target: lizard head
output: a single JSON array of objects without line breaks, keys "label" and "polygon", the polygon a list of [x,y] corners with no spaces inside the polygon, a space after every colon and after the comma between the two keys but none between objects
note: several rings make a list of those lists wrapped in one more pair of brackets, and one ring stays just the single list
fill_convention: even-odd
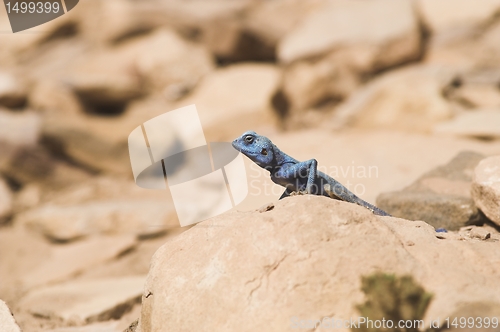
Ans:
[{"label": "lizard head", "polygon": [[247,131],[238,138],[232,142],[232,146],[260,166],[265,168],[267,166],[271,165],[274,158],[274,154],[273,143],[267,137],[261,136],[256,133],[252,131]]}]

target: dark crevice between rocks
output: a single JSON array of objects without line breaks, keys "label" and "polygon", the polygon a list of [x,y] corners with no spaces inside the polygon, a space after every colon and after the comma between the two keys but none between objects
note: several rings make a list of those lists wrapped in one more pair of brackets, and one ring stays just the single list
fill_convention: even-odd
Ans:
[{"label": "dark crevice between rocks", "polygon": [[118,101],[106,100],[108,101],[94,99],[90,97],[83,93],[78,93],[79,100],[84,107],[85,112],[91,114],[104,116],[109,117],[118,116],[124,113],[127,105],[129,101]]},{"label": "dark crevice between rocks", "polygon": [[154,26],[141,25],[143,26],[138,26],[136,27],[132,30],[128,31],[122,35],[118,36],[112,40],[111,39],[110,44],[115,46],[129,40],[136,38],[142,37],[150,33],[154,30]]},{"label": "dark crevice between rocks", "polygon": [[78,35],[79,33],[79,26],[77,22],[66,22],[66,23],[59,26],[48,34],[47,36],[40,41],[40,44],[43,44],[48,43],[55,40],[72,38],[73,37]]},{"label": "dark crevice between rocks", "polygon": [[102,172],[100,170],[93,168],[88,165],[80,163],[74,159],[66,153],[65,148],[64,142],[57,138],[50,135],[42,135],[40,140],[40,144],[47,150],[51,158],[52,158],[56,161],[62,162],[68,165],[73,167],[78,168],[92,175],[98,175]]},{"label": "dark crevice between rocks", "polygon": [[289,100],[286,95],[282,89],[278,89],[274,94],[271,99],[271,104],[275,112],[279,118],[280,119],[280,123],[281,125],[288,116],[289,116],[290,110],[290,104]]},{"label": "dark crevice between rocks", "polygon": [[[485,216],[484,217],[484,222],[480,225],[483,226],[489,226],[493,228],[498,232],[500,233],[500,225],[498,225],[490,220],[490,219]],[[480,211],[481,213],[482,215],[482,211]]]},{"label": "dark crevice between rocks", "polygon": [[276,49],[274,45],[271,45],[249,31],[242,31],[240,35],[234,53],[229,55],[215,55],[218,66],[225,66],[239,62],[268,62],[275,63],[277,59],[276,56]]},{"label": "dark crevice between rocks", "polygon": [[361,82],[365,83],[384,73],[396,70],[403,67],[413,64],[419,63],[423,61],[428,51],[431,37],[431,31],[419,18],[418,23],[418,30],[420,42],[420,47],[418,53],[399,62],[391,65],[382,67],[375,65],[375,69],[367,73],[361,74]]}]

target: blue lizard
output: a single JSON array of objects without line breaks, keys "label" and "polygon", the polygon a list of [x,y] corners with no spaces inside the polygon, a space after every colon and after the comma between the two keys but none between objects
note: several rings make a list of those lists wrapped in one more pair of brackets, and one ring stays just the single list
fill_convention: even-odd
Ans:
[{"label": "blue lizard", "polygon": [[388,213],[366,202],[358,197],[341,184],[331,177],[317,170],[317,161],[313,159],[301,162],[291,157],[283,152],[266,137],[258,134],[252,131],[247,131],[232,142],[232,146],[253,161],[259,166],[269,171],[271,179],[273,182],[286,188],[280,199],[290,196],[293,192],[321,195],[340,200],[357,204],[368,209],[377,215],[386,216],[390,216]]}]

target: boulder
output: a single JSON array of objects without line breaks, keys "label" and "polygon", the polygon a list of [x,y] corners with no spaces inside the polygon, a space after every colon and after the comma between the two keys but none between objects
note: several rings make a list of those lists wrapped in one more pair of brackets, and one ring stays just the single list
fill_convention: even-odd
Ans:
[{"label": "boulder", "polygon": [[20,328],[17,324],[9,308],[5,302],[1,300],[0,301],[0,326],[2,327],[2,331],[7,332],[21,332]]},{"label": "boulder", "polygon": [[411,1],[378,0],[374,1],[337,1],[329,3],[322,8],[312,13],[297,27],[287,34],[279,44],[278,57],[283,62],[288,63],[302,59],[323,55],[330,52],[344,52],[350,55],[351,65],[364,71],[371,71],[383,68],[418,58],[420,51],[420,38],[417,18],[414,12]]},{"label": "boulder", "polygon": [[282,74],[277,66],[266,64],[236,64],[219,69],[206,76],[191,95],[179,101],[178,107],[196,103],[199,116],[206,136],[214,141],[218,139],[233,139],[243,132],[263,123],[272,123],[275,119],[270,100],[278,88]]},{"label": "boulder", "polygon": [[123,234],[130,233],[146,237],[165,232],[170,227],[175,227],[176,217],[174,207],[161,199],[161,194],[156,201],[143,201],[129,200],[93,202],[70,206],[58,206],[47,204],[35,209],[17,215],[14,222],[26,225],[38,231],[52,241],[68,242],[91,235],[100,234]]},{"label": "boulder", "polygon": [[418,23],[411,1],[375,0],[377,1],[343,1],[327,2],[315,9],[293,29],[283,37],[278,46],[278,59],[286,64],[283,82],[283,94],[288,103],[289,112],[293,115],[332,101],[337,102],[348,97],[368,76],[383,69],[420,58],[421,44]]},{"label": "boulder", "polygon": [[96,266],[100,264],[109,262],[121,254],[135,248],[136,242],[134,235],[123,235],[121,236],[99,236],[74,243],[64,244],[51,248],[51,251],[44,262],[22,277],[22,281],[26,289],[51,283],[64,281]]},{"label": "boulder", "polygon": [[284,37],[295,28],[306,18],[313,12],[321,9],[327,2],[323,0],[304,1],[296,0],[278,0],[276,1],[261,2],[256,6],[254,6],[249,9],[244,22],[245,28],[250,32],[274,48],[280,41]]},{"label": "boulder", "polygon": [[449,119],[453,114],[452,105],[443,97],[443,91],[453,78],[453,72],[433,66],[422,66],[418,65],[389,72],[378,77],[360,89],[336,109],[335,113],[331,121],[332,126],[336,128],[348,125],[361,128],[368,128],[391,129],[410,131],[431,132],[436,123]]},{"label": "boulder", "polygon": [[481,160],[475,169],[474,174],[471,193],[475,203],[488,218],[496,224],[500,226],[500,156],[495,156]]},{"label": "boulder", "polygon": [[337,103],[349,97],[361,84],[361,80],[355,72],[338,61],[332,60],[335,56],[330,56],[315,62],[299,61],[288,66],[284,72],[283,77],[283,82],[281,88],[289,107],[281,112],[288,116],[298,116],[303,117],[304,111],[310,108],[321,108],[322,105],[330,103]]},{"label": "boulder", "polygon": [[435,132],[440,133],[449,134],[457,136],[464,136],[487,139],[491,139],[500,138],[500,109],[479,109],[472,111],[464,112],[458,115],[452,120],[438,124],[435,128]]},{"label": "boulder", "polygon": [[173,31],[165,28],[157,30],[140,38],[130,39],[114,47],[108,47],[100,48],[92,52],[92,56],[82,57],[69,66],[67,73],[63,75],[63,79],[71,85],[88,110],[98,113],[111,114],[121,113],[128,102],[141,96],[153,90],[162,91],[172,85],[185,85],[187,89],[191,89],[201,77],[213,69],[213,62],[209,54],[204,48],[183,39]]},{"label": "boulder", "polygon": [[200,223],[163,246],[154,255],[142,298],[142,309],[139,327],[142,332],[180,330],[193,331],[202,324],[205,330],[230,331],[283,331],[293,328],[294,321],[320,319],[333,316],[337,319],[356,319],[359,315],[356,306],[362,302],[361,277],[377,272],[394,273],[398,275],[410,274],[428,292],[433,293],[433,299],[424,317],[425,321],[450,316],[463,302],[480,301],[500,302],[500,293],[497,283],[500,272],[484,266],[493,266],[500,256],[492,241],[438,239],[433,228],[422,221],[415,222],[389,217],[378,217],[360,206],[323,197],[305,195],[288,198],[278,202],[272,210],[265,212],[231,212]]},{"label": "boulder", "polygon": [[215,66],[211,54],[203,47],[183,39],[174,32],[167,29],[160,29],[155,32],[149,37],[135,42],[135,47],[142,52],[137,57],[137,69],[139,74],[144,78],[145,84],[149,85],[149,89],[154,91],[165,92],[167,97],[171,99],[178,99],[184,95],[181,94],[176,96],[168,93],[173,89],[179,89],[185,93],[193,89],[200,79],[211,72]]},{"label": "boulder", "polygon": [[425,57],[425,62],[446,66],[450,66],[464,70],[478,69],[493,70],[498,67],[500,56],[500,48],[498,41],[500,34],[500,22],[495,18],[500,7],[500,2],[496,0],[483,0],[476,3],[471,3],[466,0],[454,1],[443,0],[441,1],[425,1],[430,13],[439,20],[451,16],[450,22],[445,22],[443,27],[437,27],[438,31],[430,38]]},{"label": "boulder", "polygon": [[81,324],[120,318],[125,313],[129,311],[140,299],[144,283],[144,276],[128,276],[126,277],[104,278],[89,280],[81,280],[48,286],[44,286],[36,289],[30,292],[19,301],[19,306],[30,313],[39,317],[43,317],[61,319],[66,323]]},{"label": "boulder", "polygon": [[457,230],[466,225],[483,223],[485,219],[476,206],[470,195],[472,179],[472,173],[475,167],[484,156],[473,152],[462,152],[445,165],[432,170],[424,174],[414,183],[400,191],[384,193],[377,197],[377,206],[395,216],[411,220],[423,220],[437,228],[444,228],[448,230]]}]

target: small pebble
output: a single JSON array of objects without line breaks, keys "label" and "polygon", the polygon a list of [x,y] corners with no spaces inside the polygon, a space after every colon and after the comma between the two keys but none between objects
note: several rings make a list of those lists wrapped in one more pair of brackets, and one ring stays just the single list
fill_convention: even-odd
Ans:
[{"label": "small pebble", "polygon": [[274,209],[274,203],[271,202],[271,203],[266,204],[260,207],[257,211],[261,213],[269,211]]}]

